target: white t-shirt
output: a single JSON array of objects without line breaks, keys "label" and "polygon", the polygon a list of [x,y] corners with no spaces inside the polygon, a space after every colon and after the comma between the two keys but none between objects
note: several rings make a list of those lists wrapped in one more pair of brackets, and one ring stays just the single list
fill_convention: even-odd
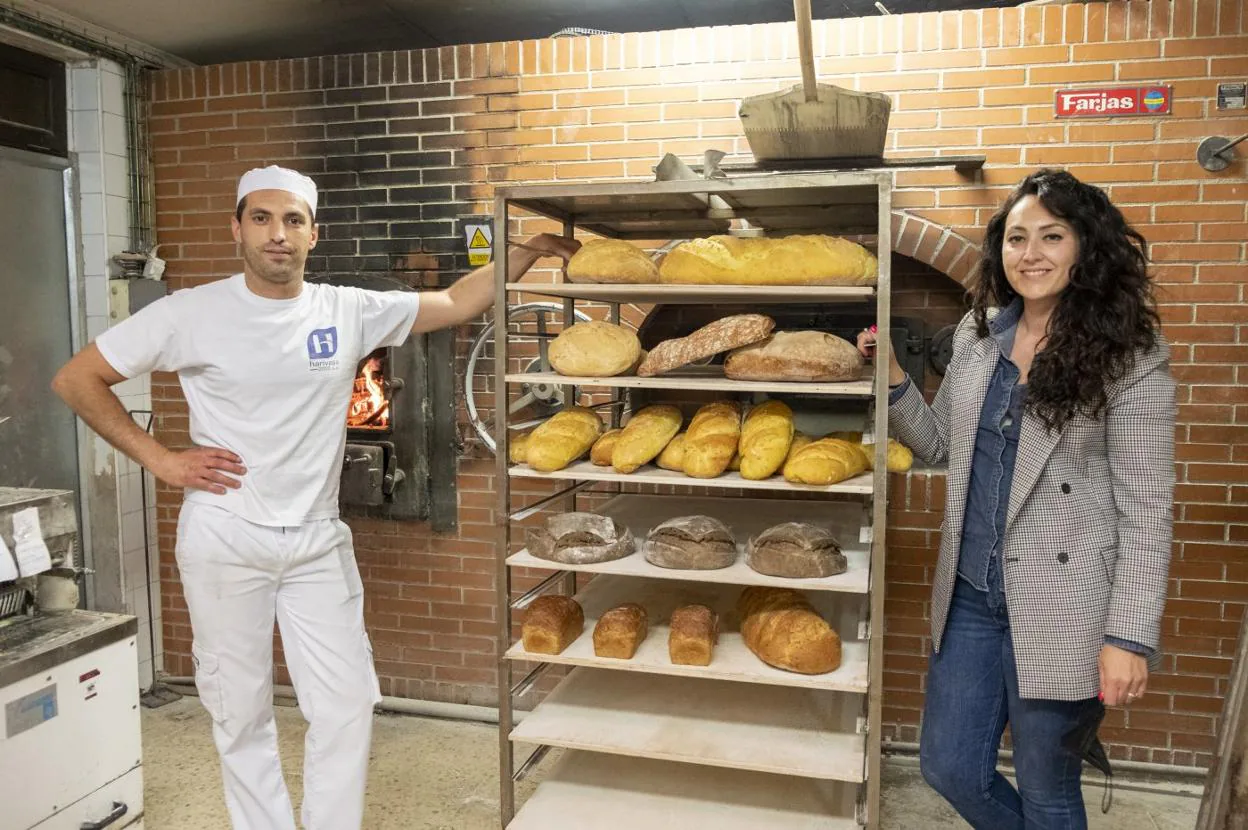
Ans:
[{"label": "white t-shirt", "polygon": [[219,506],[253,523],[272,526],[290,526],[338,515],[339,480],[346,439],[346,417],[358,362],[376,348],[403,344],[420,310],[418,292],[375,292],[357,288],[305,283],[298,298],[278,300],[259,297],[247,287],[242,273],[227,279],[175,293],[157,301],[99,336],[95,342],[103,357],[119,373],[129,378],[155,370],[177,372],[189,407],[191,439],[195,445],[229,449],[241,457],[247,470],[240,487],[220,496],[203,490],[187,490],[187,500]]}]

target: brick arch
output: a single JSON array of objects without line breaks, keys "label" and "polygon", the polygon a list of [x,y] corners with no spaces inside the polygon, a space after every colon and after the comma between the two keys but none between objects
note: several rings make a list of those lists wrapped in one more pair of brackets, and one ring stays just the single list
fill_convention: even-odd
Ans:
[{"label": "brick arch", "polygon": [[939,271],[965,287],[981,256],[981,248],[972,241],[948,228],[916,215],[901,211],[892,211],[892,251],[924,263]]}]

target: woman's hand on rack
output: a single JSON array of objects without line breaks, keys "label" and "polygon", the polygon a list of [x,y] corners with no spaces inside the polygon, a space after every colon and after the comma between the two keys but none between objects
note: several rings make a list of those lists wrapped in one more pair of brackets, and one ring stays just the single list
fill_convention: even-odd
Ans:
[{"label": "woman's hand on rack", "polygon": [[[856,345],[859,351],[865,358],[873,360],[875,355],[875,346],[877,338],[876,326],[872,325],[858,334]],[[897,360],[895,350],[889,349],[889,386],[896,386],[904,382],[906,375]]]}]

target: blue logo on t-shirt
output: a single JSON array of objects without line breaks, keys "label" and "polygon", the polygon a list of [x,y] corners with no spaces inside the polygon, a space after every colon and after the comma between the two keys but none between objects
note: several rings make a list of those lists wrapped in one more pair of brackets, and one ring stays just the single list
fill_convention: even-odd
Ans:
[{"label": "blue logo on t-shirt", "polygon": [[336,354],[338,347],[338,337],[336,327],[332,326],[328,328],[313,330],[309,335],[307,341],[307,347],[309,359],[314,360],[331,358]]}]

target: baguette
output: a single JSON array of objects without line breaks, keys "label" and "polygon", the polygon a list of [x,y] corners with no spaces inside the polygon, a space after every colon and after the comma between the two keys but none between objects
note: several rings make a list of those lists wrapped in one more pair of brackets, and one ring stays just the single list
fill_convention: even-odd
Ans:
[{"label": "baguette", "polygon": [[740,467],[742,478],[749,480],[763,480],[773,475],[783,464],[794,438],[794,420],[792,411],[783,401],[769,400],[749,411],[742,428],[740,443],[741,462]]},{"label": "baguette", "polygon": [[807,675],[828,673],[839,667],[841,660],[841,641],[837,634],[798,591],[785,588],[750,586],[743,591],[738,601],[737,608],[741,623],[741,634],[746,645],[760,660],[777,668]]},{"label": "baguette", "polygon": [[873,285],[877,283],[878,259],[862,246],[844,239],[823,235],[795,235],[782,238],[745,238],[718,235],[684,242],[667,254],[659,269],[659,278],[662,283],[741,285]]},{"label": "baguette", "polygon": [[656,459],[657,466],[664,469],[677,472],[683,472],[684,456],[684,444],[686,437],[686,433],[682,432],[672,438]]},{"label": "baguette", "polygon": [[675,406],[660,404],[646,407],[633,415],[623,429],[612,451],[612,466],[618,472],[627,474],[654,459],[679,431],[683,419],[680,410]]},{"label": "baguette", "polygon": [[688,336],[663,341],[652,349],[638,367],[637,375],[643,377],[653,376],[740,346],[744,346],[766,338],[775,326],[773,318],[758,314],[741,314],[724,317],[698,329]]},{"label": "baguette", "polygon": [[622,431],[621,429],[616,428],[607,431],[595,441],[591,448],[591,462],[596,466],[610,466],[613,449]]},{"label": "baguette", "polygon": [[682,470],[686,475],[696,478],[714,478],[724,473],[736,452],[741,433],[741,407],[734,402],[714,402],[700,408],[690,423],[683,446]]},{"label": "baguette", "polygon": [[588,452],[603,430],[602,421],[594,411],[583,407],[575,406],[560,411],[533,430],[527,442],[526,459],[529,466],[538,471],[549,472],[562,469]]},{"label": "baguette", "polygon": [[831,485],[856,476],[866,469],[865,453],[860,446],[840,439],[824,438],[813,442],[794,453],[784,466],[784,478],[789,482],[814,485]]}]

